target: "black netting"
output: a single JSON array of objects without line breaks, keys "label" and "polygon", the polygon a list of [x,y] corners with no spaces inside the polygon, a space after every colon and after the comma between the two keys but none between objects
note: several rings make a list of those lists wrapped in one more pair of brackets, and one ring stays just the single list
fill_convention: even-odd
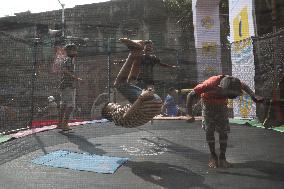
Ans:
[{"label": "black netting", "polygon": [[32,74],[34,58],[34,48],[29,42],[19,38],[0,32],[1,64],[1,74],[0,78],[1,86],[0,96],[1,104],[1,131],[8,130],[16,129],[28,124],[31,114],[31,90]]},{"label": "black netting", "polygon": [[[82,78],[85,82],[77,84],[76,107],[72,115],[72,119],[93,119],[94,103],[99,95],[105,95],[106,98],[122,103],[126,103],[125,99],[113,89],[113,84],[115,79],[129,52],[127,48],[114,38],[93,39],[91,38],[86,39],[73,37],[74,38],[66,38],[63,42],[61,38],[51,37],[47,34],[28,38],[19,38],[1,31],[1,67],[2,71],[1,78],[1,105],[10,111],[13,115],[8,114],[7,110],[1,123],[1,132],[8,131],[25,127],[30,126],[32,122],[56,119],[55,117],[50,117],[47,111],[48,101],[48,96],[54,96],[56,104],[59,104],[60,96],[59,86],[60,76],[57,63],[60,59],[62,54],[62,45],[65,43],[74,42],[79,46],[78,55],[76,59],[76,72],[77,76]],[[161,62],[171,65],[177,65],[181,69],[170,69],[157,66],[154,68],[155,74],[156,91],[163,99],[167,94],[167,90],[170,86],[178,89],[189,88],[194,85],[196,76],[195,59],[190,60],[190,56],[195,50],[186,50],[176,46],[167,48],[161,47],[155,49],[156,54],[161,60]],[[180,98],[179,102],[181,106],[185,107],[185,93]]]},{"label": "black netting", "polygon": [[[77,84],[76,103],[76,107],[72,114],[72,119],[76,119],[85,120],[94,118],[94,112],[97,106],[99,96],[121,103],[127,102],[113,87],[114,81],[129,52],[126,46],[122,45],[117,38],[104,38],[98,39],[94,38],[70,37],[52,36],[46,32],[47,28],[41,25],[37,25],[32,32],[37,34],[36,37],[29,37],[17,38],[2,31],[1,36],[2,61],[1,66],[2,71],[1,80],[1,96],[3,106],[8,108],[16,115],[10,116],[6,115],[7,118],[1,123],[1,132],[30,126],[32,121],[36,124],[39,121],[58,119],[55,115],[51,116],[47,109],[48,105],[48,97],[52,95],[59,106],[60,96],[59,85],[60,81],[59,64],[63,56],[63,45],[71,42],[78,45],[78,55],[76,59],[76,75],[85,81]],[[167,94],[168,88],[174,87],[181,92],[177,101],[184,110],[187,91],[182,93],[182,89],[191,88],[196,84],[197,70],[195,56],[196,49],[186,49],[181,46],[161,46],[158,42],[155,46],[155,55],[160,58],[162,63],[179,66],[179,69],[173,69],[157,66],[154,67],[155,92],[164,99]],[[216,74],[209,71],[205,77]],[[220,69],[229,69],[225,66],[220,65]],[[158,40],[153,37],[154,44]],[[227,61],[225,65],[230,65]]]},{"label": "black netting", "polygon": [[[283,89],[281,93],[281,89],[283,88],[284,66],[284,54],[283,50],[284,46],[284,30],[281,30],[276,33],[257,38],[254,38],[254,45],[255,63],[256,75],[255,80],[256,88],[256,92],[261,95],[269,99],[273,100],[273,102],[259,106],[258,110],[261,119],[264,119],[270,112],[272,115],[271,119],[277,120],[281,118],[277,117],[277,114],[282,114],[283,118],[283,103],[281,100],[284,96]],[[279,96],[280,97],[280,103],[279,100]]]},{"label": "black netting", "polygon": [[[155,53],[162,63],[179,66],[179,69],[171,69],[158,66],[154,67],[155,91],[164,100],[170,87],[174,87],[179,91],[178,104],[185,110],[185,100],[188,90],[181,90],[193,88],[199,81],[198,77],[205,79],[212,75],[220,73],[231,74],[231,64],[230,47],[213,44],[201,49],[195,49],[193,27],[185,31],[177,23],[177,19],[169,16],[161,3],[146,3],[149,1],[114,1],[112,7],[109,3],[95,4],[84,6],[78,6],[74,8],[65,10],[65,22],[63,27],[61,18],[62,10],[33,14],[19,14],[14,17],[1,18],[0,29],[1,81],[1,106],[12,111],[10,116],[5,109],[5,119],[1,120],[0,132],[21,128],[29,126],[34,122],[45,120],[54,120],[57,116],[50,116],[47,111],[49,96],[53,96],[58,106],[60,98],[58,86],[60,79],[57,64],[62,54],[62,46],[67,43],[72,42],[79,46],[76,61],[76,74],[83,79],[83,83],[77,84],[76,107],[72,114],[72,119],[93,119],[97,103],[100,103],[100,97],[121,103],[126,103],[125,99],[113,89],[113,83],[122,65],[128,54],[128,49],[117,39],[124,37],[131,39],[151,39],[154,43]],[[200,69],[197,65],[198,61],[208,65]],[[64,32],[56,31],[64,28]],[[216,67],[215,62],[221,62]]]}]

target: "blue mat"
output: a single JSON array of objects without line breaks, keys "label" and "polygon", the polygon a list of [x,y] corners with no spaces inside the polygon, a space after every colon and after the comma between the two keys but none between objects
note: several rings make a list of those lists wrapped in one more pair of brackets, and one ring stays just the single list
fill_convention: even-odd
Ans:
[{"label": "blue mat", "polygon": [[109,122],[109,120],[105,119],[99,119],[101,120],[97,120],[87,121],[84,123],[89,124],[104,123]]},{"label": "blue mat", "polygon": [[36,164],[60,168],[66,168],[75,170],[88,171],[100,173],[113,173],[124,163],[129,159],[127,158],[112,157],[106,156],[92,155],[88,154],[72,152],[64,150],[60,150],[53,152],[37,158],[31,161]]}]

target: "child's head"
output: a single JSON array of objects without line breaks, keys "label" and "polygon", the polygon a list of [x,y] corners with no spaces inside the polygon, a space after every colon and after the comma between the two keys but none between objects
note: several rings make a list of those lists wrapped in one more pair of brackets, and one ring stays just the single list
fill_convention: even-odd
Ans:
[{"label": "child's head", "polygon": [[168,94],[172,95],[173,96],[177,94],[177,92],[175,88],[174,87],[170,87],[168,90]]},{"label": "child's head", "polygon": [[222,79],[221,80],[219,86],[223,91],[223,94],[227,97],[231,99],[233,99],[237,97],[238,96],[242,95],[242,86],[241,82],[238,78],[231,76],[226,76]]},{"label": "child's head", "polygon": [[147,54],[151,54],[153,51],[153,42],[151,40],[148,40],[144,41],[144,53]]},{"label": "child's head", "polygon": [[56,100],[55,99],[53,96],[49,96],[48,98],[48,102],[52,102]]},{"label": "child's head", "polygon": [[112,118],[112,112],[116,107],[117,109],[117,105],[118,104],[114,103],[107,102],[103,107],[101,111],[101,117],[106,119],[110,121],[114,120]]},{"label": "child's head", "polygon": [[64,47],[65,50],[68,57],[75,57],[77,54],[77,46],[73,43],[69,44],[66,44]]}]

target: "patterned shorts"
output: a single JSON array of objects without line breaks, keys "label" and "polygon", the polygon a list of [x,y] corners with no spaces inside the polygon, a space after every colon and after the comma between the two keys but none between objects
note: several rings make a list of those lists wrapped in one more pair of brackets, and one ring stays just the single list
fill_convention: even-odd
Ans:
[{"label": "patterned shorts", "polygon": [[212,132],[216,131],[219,133],[229,133],[230,131],[228,115],[228,110],[227,105],[222,105],[210,104],[202,102],[202,114],[204,118],[203,119],[202,124],[202,128],[207,132]]}]

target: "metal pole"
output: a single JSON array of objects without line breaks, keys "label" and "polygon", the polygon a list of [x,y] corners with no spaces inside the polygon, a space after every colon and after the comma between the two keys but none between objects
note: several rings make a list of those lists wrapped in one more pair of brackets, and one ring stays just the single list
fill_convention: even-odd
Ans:
[{"label": "metal pole", "polygon": [[[178,68],[178,72],[177,70],[178,73],[176,74],[180,74],[179,68],[180,70],[179,65],[180,67],[179,62],[180,64],[179,59],[179,52],[177,48],[176,50],[176,57],[177,61],[176,59],[176,64]],[[181,85],[179,80],[178,79],[181,77],[177,77],[177,80],[176,82],[178,83],[178,89],[182,90],[181,89]]]},{"label": "metal pole", "polygon": [[62,4],[62,36],[65,37],[65,11],[64,6],[66,5]]},{"label": "metal pole", "polygon": [[30,116],[29,127],[32,127],[32,124],[34,116],[34,92],[35,86],[36,72],[37,56],[37,49],[38,43],[39,38],[35,38],[35,40],[33,44],[34,50],[34,60],[32,70],[31,87],[31,112]]},{"label": "metal pole", "polygon": [[271,10],[272,24],[272,28],[274,34],[277,30],[277,7],[276,0],[271,0]]},{"label": "metal pole", "polygon": [[176,60],[177,58],[176,63],[178,67],[179,65],[179,52],[180,51],[176,50]]},{"label": "metal pole", "polygon": [[253,22],[255,33],[255,37],[258,37],[258,30],[256,20],[256,1],[258,0],[252,0],[252,8]]},{"label": "metal pole", "polygon": [[64,38],[65,34],[65,7],[64,9],[65,5],[66,4],[62,4],[60,1],[60,0],[57,1],[60,3],[60,4],[62,8],[62,35]]},{"label": "metal pole", "polygon": [[111,54],[110,45],[110,38],[108,38],[107,50],[108,52],[108,62],[107,66],[108,64],[108,70],[107,68],[108,72],[108,84],[107,82],[108,88],[108,100],[110,103],[111,98],[111,94],[110,85],[111,87],[110,83],[111,77],[110,78],[111,69],[111,65],[110,58]]}]

